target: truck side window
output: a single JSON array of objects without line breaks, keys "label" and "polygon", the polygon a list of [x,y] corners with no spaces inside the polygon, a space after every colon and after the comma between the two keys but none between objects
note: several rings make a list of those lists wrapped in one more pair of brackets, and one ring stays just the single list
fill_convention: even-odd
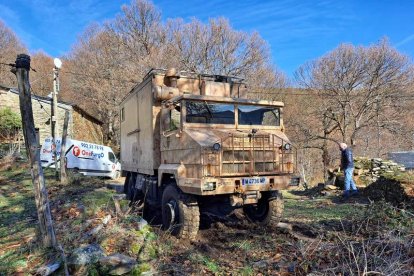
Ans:
[{"label": "truck side window", "polygon": [[116,159],[115,155],[111,152],[109,152],[108,156],[109,160],[113,163],[115,163]]},{"label": "truck side window", "polygon": [[181,118],[180,113],[180,106],[176,106],[174,109],[170,110],[170,125],[169,130],[174,130],[179,129],[180,125]]}]

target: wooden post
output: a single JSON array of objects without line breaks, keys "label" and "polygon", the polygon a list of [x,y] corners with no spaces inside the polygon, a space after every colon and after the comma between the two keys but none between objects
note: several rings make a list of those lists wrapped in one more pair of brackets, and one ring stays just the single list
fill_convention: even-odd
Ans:
[{"label": "wooden post", "polygon": [[61,144],[60,163],[60,180],[62,184],[67,184],[66,162],[65,156],[66,150],[66,146],[67,132],[69,120],[69,111],[66,111],[65,114],[63,129]]},{"label": "wooden post", "polygon": [[30,84],[29,80],[30,60],[30,56],[23,54],[18,54],[16,61],[16,67],[12,71],[16,74],[19,92],[20,108],[22,119],[22,126],[26,149],[31,169],[32,182],[34,187],[35,199],[38,215],[41,240],[44,246],[49,247],[56,247],[56,238],[53,225],[44,175],[40,160],[40,153],[36,137],[31,98]]}]

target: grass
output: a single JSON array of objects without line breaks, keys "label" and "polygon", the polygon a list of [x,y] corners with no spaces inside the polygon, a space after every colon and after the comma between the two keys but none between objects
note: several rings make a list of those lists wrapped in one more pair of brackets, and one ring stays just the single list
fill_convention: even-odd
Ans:
[{"label": "grass", "polygon": [[414,181],[414,174],[411,172],[406,172],[396,171],[392,173],[384,173],[382,176],[388,179],[394,180],[405,183],[413,183]]},{"label": "grass", "polygon": [[362,208],[355,208],[355,204],[351,203],[347,203],[339,204],[332,203],[332,197],[327,196],[322,198],[314,199],[304,199],[301,197],[293,194],[289,192],[284,192],[284,202],[285,208],[284,213],[284,217],[288,219],[290,218],[306,220],[310,221],[317,222],[325,220],[340,220],[348,218],[353,215],[357,214],[362,214]]},{"label": "grass", "polygon": [[[151,271],[154,266],[167,264],[169,259],[172,269],[182,269],[184,274],[210,274],[221,275],[230,272],[236,275],[257,275],[262,268],[252,266],[252,262],[264,260],[279,266],[280,260],[289,259],[287,266],[291,264],[292,251],[296,242],[286,234],[270,231],[263,234],[243,225],[243,229],[227,227],[225,231],[212,228],[201,234],[212,233],[206,238],[211,251],[200,251],[200,244],[191,244],[171,238],[164,232],[154,231],[154,227],[148,226],[139,231],[138,227],[141,216],[133,212],[124,217],[118,216],[115,212],[112,198],[114,191],[103,188],[103,179],[72,176],[70,185],[62,185],[55,180],[53,168],[45,171],[57,236],[68,253],[82,244],[97,243],[101,245],[106,254],[119,253],[133,257],[139,262],[130,275],[139,275],[146,271]],[[51,251],[39,249],[34,239],[36,229],[36,211],[29,169],[19,162],[9,170],[0,171],[0,276],[14,274],[18,272],[33,273],[37,267],[56,257]],[[333,203],[334,196],[317,197],[313,200],[294,192],[284,192],[285,204],[284,219],[298,226],[317,225],[323,227],[325,221],[340,221],[355,217],[355,223],[358,218],[369,219],[384,228],[381,224],[383,222],[389,225],[389,229],[412,229],[413,225],[412,215],[391,207],[386,209],[377,204],[378,210],[372,210],[368,213],[366,208],[354,203]],[[112,219],[97,235],[84,239],[84,235],[99,224],[109,213]],[[100,275],[99,266],[91,267],[90,275]],[[280,252],[281,258],[274,259],[276,252]],[[328,228],[317,228],[327,232]],[[213,239],[219,233],[220,239]]]},{"label": "grass", "polygon": [[244,251],[248,251],[252,250],[253,246],[253,242],[250,240],[246,240],[242,241],[239,241],[231,243],[230,246],[233,247],[244,250]]},{"label": "grass", "polygon": [[3,271],[8,271],[12,270],[16,271],[23,270],[27,267],[27,260],[23,257],[22,253],[30,250],[30,246],[26,245],[25,242],[34,238],[36,229],[34,224],[36,215],[35,208],[34,197],[31,186],[30,173],[22,166],[12,170],[8,170],[0,172],[0,224],[0,276]]},{"label": "grass", "polygon": [[221,270],[219,265],[211,258],[200,253],[192,253],[194,254],[190,254],[188,258],[194,263],[197,265],[201,265],[203,266],[211,272],[215,274],[219,274]]},{"label": "grass", "polygon": [[245,276],[249,276],[254,275],[254,271],[252,267],[250,266],[246,266],[242,268],[238,271],[239,276],[240,275]]},{"label": "grass", "polygon": [[96,214],[103,209],[112,207],[113,203],[112,196],[114,195],[114,191],[113,190],[109,190],[105,188],[101,188],[103,189],[98,189],[86,194],[81,197],[81,200],[85,207],[88,215],[92,216]]},{"label": "grass", "polygon": [[[146,262],[158,257],[158,248],[154,245],[156,237],[149,226],[138,232],[135,224],[140,220],[135,214],[131,214],[128,219],[116,218],[112,197],[115,191],[104,188],[104,181],[99,178],[90,178],[79,176],[72,176],[69,185],[61,185],[54,177],[54,169],[46,169],[44,173],[49,194],[55,230],[58,240],[63,246],[66,252],[70,252],[82,244],[94,242],[100,243],[107,250],[107,254],[118,252],[137,258],[141,255]],[[36,241],[36,226],[37,216],[32,183],[29,169],[25,163],[16,163],[9,169],[0,171],[0,276],[14,274],[20,272],[28,272],[45,263],[56,258],[55,252],[48,250],[41,250]],[[111,214],[111,221],[95,236],[84,238],[86,233],[101,223],[102,219]],[[140,271],[149,271],[148,264],[142,263],[133,274],[139,275]]]}]

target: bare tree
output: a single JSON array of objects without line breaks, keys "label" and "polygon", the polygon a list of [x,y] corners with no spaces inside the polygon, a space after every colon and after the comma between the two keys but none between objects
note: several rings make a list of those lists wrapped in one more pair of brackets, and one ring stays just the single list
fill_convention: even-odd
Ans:
[{"label": "bare tree", "polygon": [[270,52],[267,43],[256,33],[250,34],[234,30],[227,19],[223,18],[210,19],[209,23],[205,24],[195,19],[188,23],[186,23],[181,19],[172,20],[167,23],[167,30],[169,44],[173,48],[169,51],[175,54],[172,55],[178,58],[179,66],[184,69],[198,73],[206,73],[237,76],[245,78],[248,83],[253,87],[276,87],[280,85],[284,86],[286,77],[271,64]]},{"label": "bare tree", "polygon": [[32,66],[36,71],[31,73],[33,81],[31,81],[31,87],[32,91],[38,95],[45,96],[49,94],[53,89],[53,77],[52,70],[54,66],[53,62],[53,58],[48,55],[42,51],[34,53],[31,57],[32,61]]},{"label": "bare tree", "polygon": [[303,87],[314,93],[317,101],[320,102],[320,114],[329,126],[329,134],[335,134],[339,132],[342,141],[355,145],[359,134],[368,128],[376,127],[380,129],[395,130],[398,125],[406,103],[404,99],[407,95],[407,89],[413,80],[413,68],[408,58],[400,53],[389,45],[385,38],[377,44],[367,47],[343,44],[324,56],[299,68],[295,75],[297,81]]},{"label": "bare tree", "polygon": [[88,105],[90,110],[97,114],[105,124],[106,140],[114,140],[118,126],[118,106],[121,100],[133,85],[139,82],[149,69],[174,67],[198,73],[237,75],[253,82],[253,86],[260,87],[277,87],[285,83],[285,76],[271,65],[268,45],[257,33],[249,34],[233,30],[228,21],[222,18],[211,20],[207,25],[195,20],[185,24],[182,19],[170,20],[164,25],[161,21],[161,15],[157,8],[150,2],[142,0],[135,0],[129,5],[122,6],[122,13],[113,20],[101,25],[92,25],[81,35],[67,58],[66,64],[72,69],[66,71],[62,69],[62,74],[67,76],[71,74],[69,94],[76,96],[82,106]]},{"label": "bare tree", "polygon": [[105,141],[109,142],[114,139],[117,113],[119,102],[128,90],[133,84],[132,80],[128,80],[125,68],[130,61],[125,57],[123,45],[118,43],[117,37],[110,31],[100,26],[91,26],[80,38],[77,44],[75,45],[67,59],[69,70],[62,70],[62,75],[66,75],[71,85],[69,93],[74,96],[76,103],[86,108],[101,118],[104,123],[106,137]]},{"label": "bare tree", "polygon": [[165,67],[166,55],[164,52],[167,47],[165,40],[166,35],[164,26],[161,21],[161,13],[151,2],[143,0],[133,0],[130,5],[122,5],[122,13],[118,15],[115,19],[105,24],[106,31],[111,32],[123,49],[124,58],[129,61],[125,65],[125,70],[124,74],[127,74],[129,78],[137,77],[142,78],[148,71],[151,67]]},{"label": "bare tree", "polygon": [[[8,64],[10,63],[14,63],[15,58],[18,53],[26,52],[25,47],[20,40],[13,31],[6,26],[3,21],[0,20],[0,63],[4,63]],[[0,65],[0,83],[12,86],[17,86],[16,77],[10,72],[10,68],[8,66]]]}]

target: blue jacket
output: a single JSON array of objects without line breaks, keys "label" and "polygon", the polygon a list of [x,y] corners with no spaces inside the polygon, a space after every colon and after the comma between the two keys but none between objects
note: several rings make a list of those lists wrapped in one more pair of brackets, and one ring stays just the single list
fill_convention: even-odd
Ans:
[{"label": "blue jacket", "polygon": [[342,170],[353,168],[354,168],[354,165],[353,156],[352,152],[350,148],[346,148],[346,149],[341,151],[341,166]]}]

